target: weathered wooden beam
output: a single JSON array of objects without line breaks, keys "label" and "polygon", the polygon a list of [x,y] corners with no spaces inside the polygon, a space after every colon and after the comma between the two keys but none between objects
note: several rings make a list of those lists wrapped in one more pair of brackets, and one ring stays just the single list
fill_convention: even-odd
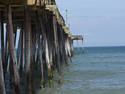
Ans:
[{"label": "weathered wooden beam", "polygon": [[3,13],[4,12],[0,12],[0,25],[1,31],[0,29],[1,33],[1,48],[2,60],[3,64],[4,74],[6,73],[7,69],[7,62],[5,62],[5,54],[4,41],[4,31],[5,33],[4,28],[4,24],[2,19]]},{"label": "weathered wooden beam", "polygon": [[77,39],[77,45],[78,53],[80,53],[79,42]]},{"label": "weathered wooden beam", "polygon": [[19,39],[18,43],[17,46],[18,44],[17,53],[17,63],[19,66],[20,62],[19,64],[20,60],[21,51],[21,47],[22,37],[23,31],[22,33],[20,29]]},{"label": "weathered wooden beam", "polygon": [[71,40],[70,38],[71,46],[71,56],[75,55],[74,54],[73,42],[72,38]]},{"label": "weathered wooden beam", "polygon": [[11,74],[12,79],[13,83],[12,81],[14,92],[14,94],[20,94],[20,81],[17,65],[17,61],[16,52],[14,46],[14,40],[13,31],[12,16],[11,7],[9,4],[7,7],[8,16],[7,14],[8,21],[7,24],[8,38],[9,47],[10,57],[10,61],[13,61],[11,62],[12,70],[11,72],[12,76]]},{"label": "weathered wooden beam", "polygon": [[84,40],[82,38],[82,51],[84,54]]},{"label": "weathered wooden beam", "polygon": [[25,65],[26,69],[25,67],[26,75],[26,94],[32,94],[31,90],[32,92],[31,83],[31,57],[30,59],[31,55],[31,51],[30,46],[31,48],[30,44],[31,46],[30,42],[31,44],[30,40],[31,42],[31,34],[30,36],[31,32],[31,20],[29,12],[30,11],[28,6],[25,6]]},{"label": "weathered wooden beam", "polygon": [[[9,46],[8,39],[9,41],[8,36],[9,36],[8,33],[8,29],[7,24],[4,31],[5,35],[5,53],[4,51],[5,55],[5,58],[6,68],[7,66],[10,55],[9,51],[9,47],[7,46]],[[6,32],[5,33],[5,31],[6,31]],[[10,64],[9,63],[9,65],[10,65]]]},{"label": "weathered wooden beam", "polygon": [[[24,5],[33,6],[43,6],[45,3],[43,1],[39,0],[0,0],[0,7],[5,7],[5,5],[11,4],[13,7],[18,6],[26,6]],[[39,1],[40,1],[40,2],[39,3]]]},{"label": "weathered wooden beam", "polygon": [[0,94],[6,94],[5,88],[4,75],[2,62],[1,56],[1,52],[0,54]]},{"label": "weathered wooden beam", "polygon": [[68,36],[67,35],[66,42],[68,54],[68,56],[70,59],[71,61],[71,54],[70,50],[71,52],[70,45],[70,41]]},{"label": "weathered wooden beam", "polygon": [[57,21],[55,16],[53,16],[53,24],[54,36],[55,48],[57,60],[56,63],[57,61],[57,68],[59,76],[58,78],[58,82],[61,83],[62,83],[61,70],[60,58],[59,47],[58,33],[57,30]]},{"label": "weathered wooden beam", "polygon": [[31,57],[31,61],[33,64],[34,66],[35,62],[35,60],[36,48],[35,50],[36,44],[36,35],[38,31],[35,30],[36,25],[32,24],[31,26],[32,26],[31,30],[32,28],[31,33],[31,50],[32,52]]},{"label": "weathered wooden beam", "polygon": [[32,54],[30,56],[31,60],[30,58],[31,63],[30,61],[31,65],[30,63],[31,69],[31,86],[32,90],[31,88],[32,92],[31,90],[32,94],[36,93],[35,92],[35,88],[34,90],[35,86],[34,84],[35,80],[34,82],[35,74],[34,76],[35,70],[34,71],[35,66],[34,54],[35,54],[34,48],[33,39],[35,35],[34,28],[36,28],[32,25],[31,24],[31,28],[30,39],[30,52],[32,52]]},{"label": "weathered wooden beam", "polygon": [[43,65],[42,54],[43,51],[42,50],[41,40],[40,35],[39,33],[38,42],[38,52],[39,56],[38,56],[40,63],[40,70],[41,74],[40,87],[42,88],[46,87],[44,85],[45,82],[44,81],[44,71],[43,67],[44,69]]},{"label": "weathered wooden beam", "polygon": [[[0,23],[1,27],[0,25],[1,38],[1,46],[0,59],[0,94],[6,94],[5,87],[4,76],[5,72],[3,71],[3,67],[4,63],[3,65],[2,60],[5,61],[4,56],[3,58],[4,54],[4,36],[3,38],[4,33],[3,28],[3,24],[1,18],[1,12],[0,14]],[[3,56],[2,57],[1,59],[1,52]]]},{"label": "weathered wooden beam", "polygon": [[25,0],[0,0],[0,4],[6,5],[11,4],[13,4],[16,5],[14,4],[23,5],[25,4]]},{"label": "weathered wooden beam", "polygon": [[35,0],[0,0],[0,4],[4,4],[5,5],[9,4],[18,5],[34,5],[35,4]]},{"label": "weathered wooden beam", "polygon": [[81,35],[72,35],[71,38],[73,40],[83,40],[83,36]]},{"label": "weathered wooden beam", "polygon": [[22,73],[23,69],[23,62],[24,56],[23,58],[24,54],[24,32],[23,28],[20,28],[21,36],[20,35],[21,39],[21,54],[20,61],[20,65],[19,70],[20,68],[20,75]]}]

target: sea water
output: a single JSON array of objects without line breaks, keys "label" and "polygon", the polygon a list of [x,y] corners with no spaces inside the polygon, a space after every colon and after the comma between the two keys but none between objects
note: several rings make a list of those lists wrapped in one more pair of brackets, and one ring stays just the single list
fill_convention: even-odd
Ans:
[{"label": "sea water", "polygon": [[54,78],[54,88],[39,89],[37,90],[37,94],[125,94],[125,47],[89,47],[84,49],[84,54],[78,53],[78,48],[75,48],[75,54],[73,58],[72,57],[72,62],[69,62],[69,70],[68,70],[64,68],[62,74],[63,84],[59,85],[57,83],[57,78]]}]

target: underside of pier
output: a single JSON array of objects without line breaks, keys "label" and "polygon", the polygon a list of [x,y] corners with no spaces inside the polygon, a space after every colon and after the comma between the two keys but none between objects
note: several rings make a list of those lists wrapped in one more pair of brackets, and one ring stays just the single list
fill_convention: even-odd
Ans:
[{"label": "underside of pier", "polygon": [[71,60],[71,58],[73,54],[73,41],[76,37],[74,38],[69,31],[68,27],[65,24],[65,22],[59,11],[55,2],[55,0],[0,0],[0,21],[1,42],[0,63],[0,94],[6,94],[6,84],[5,83],[9,76],[5,76],[7,75],[9,70],[9,75],[10,88],[12,88],[12,94],[21,94],[21,87],[23,87],[19,84],[22,82],[21,77],[25,78],[24,82],[26,83],[26,91],[25,89],[26,94],[33,94],[34,73],[36,69],[39,69],[40,79],[39,85],[42,89],[43,88],[45,87],[47,82],[49,83],[49,87],[53,87],[53,74],[56,70],[58,74],[58,83],[62,83],[62,80],[61,69],[64,64],[67,68],[68,66],[68,60]]}]

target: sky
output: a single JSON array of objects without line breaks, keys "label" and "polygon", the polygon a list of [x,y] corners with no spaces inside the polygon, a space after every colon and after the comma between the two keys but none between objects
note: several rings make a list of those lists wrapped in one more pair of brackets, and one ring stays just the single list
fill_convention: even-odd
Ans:
[{"label": "sky", "polygon": [[[56,2],[60,11],[64,18],[66,18],[65,14],[66,15],[65,11],[67,8],[68,12],[68,24],[70,24],[70,32],[77,35],[80,34],[80,35],[84,35],[84,45],[87,46],[125,46],[125,0],[56,0]],[[76,42],[74,44],[76,47]],[[81,46],[81,43],[80,44]]]}]

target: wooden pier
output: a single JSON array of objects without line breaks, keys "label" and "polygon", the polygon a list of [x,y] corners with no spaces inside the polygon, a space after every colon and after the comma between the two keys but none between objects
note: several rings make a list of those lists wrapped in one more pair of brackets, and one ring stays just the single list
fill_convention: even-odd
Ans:
[{"label": "wooden pier", "polygon": [[[38,67],[40,69],[39,73],[41,78],[39,86],[44,89],[46,83],[45,80],[47,79],[49,83],[49,86],[52,87],[53,85],[53,74],[55,70],[56,69],[58,73],[58,83],[62,83],[61,66],[63,65],[68,66],[68,62],[67,62],[69,58],[71,59],[73,51],[73,40],[78,39],[79,39],[77,35],[77,37],[72,36],[72,35],[69,31],[68,27],[65,24],[65,22],[58,9],[55,0],[0,0],[0,24],[1,42],[0,63],[0,94],[6,94],[6,83],[5,82],[8,77],[6,75],[7,71],[7,67],[9,64],[10,84],[10,88],[11,86],[13,93],[11,94],[21,94],[21,87],[20,83],[22,82],[20,79],[22,74],[25,73],[23,77],[25,77],[26,88],[25,92],[27,92],[24,94],[34,94],[32,90],[33,90],[33,84],[32,86],[34,76],[33,73]],[[19,40],[16,39],[18,38]]]}]

